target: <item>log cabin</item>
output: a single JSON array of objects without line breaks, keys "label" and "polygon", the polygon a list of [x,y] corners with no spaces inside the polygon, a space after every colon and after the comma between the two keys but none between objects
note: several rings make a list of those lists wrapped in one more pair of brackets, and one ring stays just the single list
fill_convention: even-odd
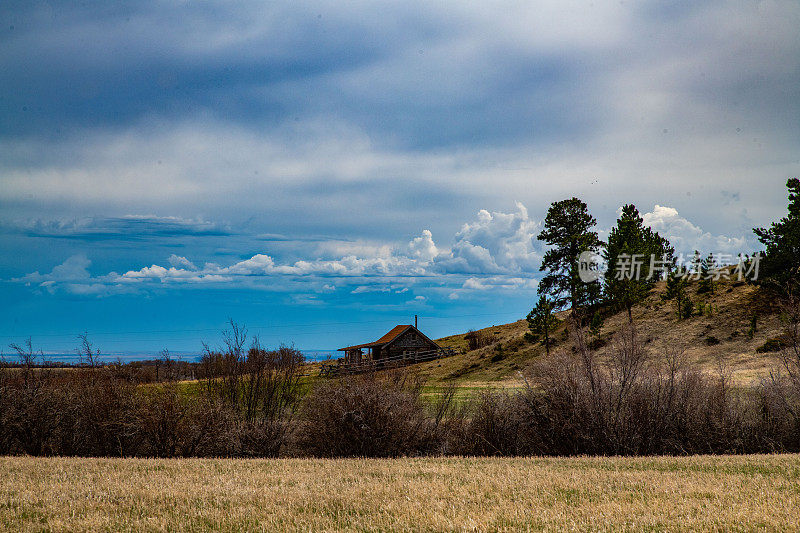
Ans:
[{"label": "log cabin", "polygon": [[396,326],[377,340],[373,342],[345,347],[338,350],[344,352],[344,364],[355,364],[370,360],[378,362],[382,359],[406,356],[413,357],[413,355],[422,352],[428,352],[441,349],[436,343],[421,332],[414,325],[408,324]]}]

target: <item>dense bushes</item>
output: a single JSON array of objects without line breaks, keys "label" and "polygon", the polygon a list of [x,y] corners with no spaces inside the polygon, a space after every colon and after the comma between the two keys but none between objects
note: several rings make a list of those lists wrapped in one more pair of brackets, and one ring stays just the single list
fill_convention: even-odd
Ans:
[{"label": "dense bushes", "polygon": [[679,351],[668,352],[659,359],[650,358],[638,343],[634,329],[628,328],[618,336],[608,359],[600,361],[595,353],[586,347],[580,335],[576,336],[573,353],[565,352],[538,363],[529,371],[529,387],[517,394],[484,394],[474,408],[461,441],[460,453],[483,455],[491,454],[508,455],[628,455],[767,452],[800,450],[800,352],[784,350],[780,365],[758,387],[732,388],[729,374],[721,363],[715,375],[703,374],[687,365]]},{"label": "dense bushes", "polygon": [[153,456],[164,457],[206,455],[227,455],[236,450],[230,449],[232,421],[236,419],[232,410],[204,399],[191,399],[178,393],[174,385],[137,387],[116,378],[110,369],[100,367],[76,370],[24,369],[0,369],[0,454],[107,456]]},{"label": "dense bushes", "polygon": [[482,330],[478,331],[470,330],[464,335],[464,339],[467,340],[469,352],[494,344],[496,340],[494,336]]},{"label": "dense bushes", "polygon": [[299,448],[310,454],[320,456],[356,456],[389,457],[419,453],[425,450],[433,435],[433,428],[420,399],[418,384],[409,385],[402,374],[391,374],[384,376],[368,374],[337,382],[323,383],[314,390],[305,402],[302,423],[298,438]]},{"label": "dense bushes", "polygon": [[248,350],[246,348],[247,332],[232,321],[230,330],[224,334],[224,347],[220,350],[212,350],[207,347],[199,365],[203,396],[222,402],[233,408],[238,415],[239,421],[237,444],[239,453],[252,456],[277,456],[286,443],[293,427],[293,420],[301,398],[302,387],[300,369],[303,362],[303,354],[291,347],[281,346],[276,350],[265,350],[255,337]]},{"label": "dense bushes", "polygon": [[39,368],[30,342],[24,347],[14,346],[20,361],[14,368],[0,364],[0,454],[107,456],[276,456],[287,441],[293,416],[300,399],[300,368],[302,356],[299,351],[284,346],[272,351],[263,349],[255,339],[245,351],[246,332],[233,323],[223,349],[216,351],[207,349],[202,361],[203,377],[199,390],[182,389],[174,382],[144,385],[129,379],[131,374],[121,365],[100,366],[90,344],[84,337],[81,352],[87,362],[84,367],[68,369]]},{"label": "dense bushes", "polygon": [[[759,386],[735,389],[723,364],[715,375],[703,374],[687,366],[679,351],[668,351],[654,358],[638,341],[634,327],[626,328],[613,340],[603,359],[585,345],[583,333],[572,323],[573,346],[539,362],[526,371],[527,386],[517,393],[488,392],[455,408],[453,387],[436,402],[424,401],[420,383],[405,373],[377,373],[320,382],[303,398],[299,371],[302,355],[290,348],[267,351],[254,342],[247,351],[240,331],[224,349],[205,353],[202,380],[189,390],[174,383],[138,385],[121,378],[116,368],[93,366],[72,370],[40,369],[26,363],[15,369],[0,368],[0,454],[115,456],[270,456],[283,455],[391,457],[430,454],[496,455],[632,455],[800,451],[800,350],[796,349],[800,328],[790,329],[778,366]],[[23,363],[32,361],[30,346],[20,354]]]},{"label": "dense bushes", "polygon": [[529,388],[515,395],[486,394],[479,402],[469,425],[472,447],[463,451],[476,454],[569,455],[581,454],[604,455],[636,455],[690,453],[738,453],[764,449],[758,438],[758,417],[750,416],[747,403],[731,390],[727,377],[723,375],[713,379],[682,367],[678,357],[672,356],[660,364],[646,364],[633,332],[626,332],[624,340],[619,341],[611,361],[600,363],[589,350],[581,347],[576,354],[562,354],[532,368]]}]

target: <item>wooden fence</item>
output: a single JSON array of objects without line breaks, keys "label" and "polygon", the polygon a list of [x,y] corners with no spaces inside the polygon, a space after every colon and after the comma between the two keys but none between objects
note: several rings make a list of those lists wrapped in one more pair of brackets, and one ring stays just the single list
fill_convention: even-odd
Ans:
[{"label": "wooden fence", "polygon": [[320,371],[319,375],[325,377],[333,377],[394,368],[433,360],[451,356],[457,352],[452,348],[439,348],[441,349],[399,355],[372,360],[365,360],[355,363],[346,363],[340,360],[336,363],[324,363],[320,365]]}]

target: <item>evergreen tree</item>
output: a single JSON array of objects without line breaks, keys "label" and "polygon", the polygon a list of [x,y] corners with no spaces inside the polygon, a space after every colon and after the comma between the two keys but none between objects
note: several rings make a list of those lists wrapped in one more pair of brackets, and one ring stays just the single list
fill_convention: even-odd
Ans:
[{"label": "evergreen tree", "polygon": [[707,293],[714,293],[714,281],[710,273],[711,269],[715,267],[715,262],[712,254],[710,254],[700,262],[700,279],[697,292],[700,294]]},{"label": "evergreen tree", "polygon": [[682,312],[679,316],[679,319],[682,318],[684,319],[689,318],[693,315],[695,307],[689,295],[684,293],[683,300],[683,308]]},{"label": "evergreen tree", "polygon": [[604,325],[604,319],[600,310],[596,310],[593,315],[589,327],[589,332],[593,337],[598,338],[603,325]]},{"label": "evergreen tree", "polygon": [[747,334],[749,338],[753,338],[754,335],[757,331],[758,312],[754,311],[753,312],[750,319],[750,326],[748,330]]},{"label": "evergreen tree", "polygon": [[627,310],[629,321],[632,321],[632,307],[646,298],[653,286],[661,277],[662,271],[651,271],[651,266],[666,269],[671,265],[674,259],[674,250],[668,241],[650,228],[644,225],[643,220],[635,206],[630,204],[624,206],[615,226],[610,233],[604,256],[608,265],[604,280],[606,298],[617,308]]},{"label": "evergreen tree", "polygon": [[683,277],[678,275],[673,271],[668,274],[666,282],[666,291],[663,297],[666,300],[674,300],[676,305],[676,313],[679,319],[687,318],[692,315],[693,307],[691,300],[686,292],[687,280]]},{"label": "evergreen tree", "polygon": [[760,281],[781,291],[794,292],[800,279],[800,180],[793,178],[787,181],[787,186],[789,193],[788,215],[777,222],[772,223],[769,228],[754,228],[754,232],[757,236],[760,242],[766,246],[766,252],[759,266]]},{"label": "evergreen tree", "polygon": [[538,239],[543,241],[551,247],[545,253],[540,270],[549,272],[539,283],[538,294],[550,296],[556,309],[571,305],[572,314],[576,315],[581,308],[598,300],[601,288],[599,282],[584,283],[579,276],[578,256],[585,251],[598,252],[603,245],[596,232],[591,230],[597,222],[588,212],[587,205],[576,197],[551,204],[545,219],[543,231],[538,235]]},{"label": "evergreen tree", "polygon": [[551,335],[560,322],[554,314],[555,309],[553,305],[545,296],[541,296],[536,305],[526,317],[530,331],[534,339],[542,338],[541,342],[545,347],[549,356],[550,340]]}]

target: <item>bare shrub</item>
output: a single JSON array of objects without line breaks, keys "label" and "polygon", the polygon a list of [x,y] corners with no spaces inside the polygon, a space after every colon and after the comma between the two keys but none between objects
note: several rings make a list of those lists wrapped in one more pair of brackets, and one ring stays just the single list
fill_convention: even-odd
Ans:
[{"label": "bare shrub", "polygon": [[200,365],[206,398],[223,401],[240,413],[243,419],[238,429],[240,450],[243,455],[276,456],[287,440],[303,391],[300,372],[304,359],[302,353],[292,347],[282,346],[275,350],[267,350],[260,345],[258,338],[253,338],[249,349],[245,349],[248,338],[246,329],[231,321],[229,330],[223,334],[224,349],[213,351],[206,346]]},{"label": "bare shrub", "polygon": [[520,431],[522,411],[517,404],[521,397],[493,391],[487,391],[474,402],[461,432],[450,432],[450,439],[457,438],[455,442],[451,442],[450,446],[457,454],[482,456],[489,455],[515,455],[520,454]]},{"label": "bare shrub", "polygon": [[236,415],[230,408],[219,402],[211,402],[201,398],[189,397],[181,394],[177,386],[169,384],[139,393],[136,412],[131,422],[130,432],[137,442],[136,454],[151,457],[225,456],[237,453],[239,447],[238,440]]},{"label": "bare shrub", "polygon": [[10,454],[10,435],[7,427],[6,427],[10,404],[10,395],[12,391],[10,384],[10,373],[7,367],[7,363],[1,353],[0,356],[0,455]]},{"label": "bare shrub", "polygon": [[491,345],[497,341],[494,336],[482,330],[478,331],[470,330],[464,336],[468,343],[468,350],[471,351],[479,349]]},{"label": "bare shrub", "polygon": [[62,454],[89,456],[113,456],[128,455],[134,452],[129,441],[127,428],[133,413],[133,403],[135,399],[135,384],[118,378],[113,366],[102,366],[99,361],[100,350],[95,348],[87,336],[84,334],[79,336],[80,345],[77,350],[85,367],[61,373],[62,378],[56,387],[62,390],[61,396],[63,403],[60,409],[62,416],[61,426],[59,432],[59,445]]},{"label": "bare shrub", "polygon": [[[200,390],[185,389],[173,382],[138,386],[137,376],[118,365],[99,365],[98,352],[84,335],[80,340],[86,363],[82,368],[63,370],[42,367],[30,341],[13,347],[20,363],[12,370],[0,365],[0,454],[115,456],[275,456],[283,454],[335,457],[356,456],[387,457],[429,454],[493,455],[631,455],[800,451],[800,351],[797,340],[786,345],[769,377],[756,389],[744,390],[733,388],[730,371],[720,358],[716,375],[704,374],[687,364],[682,351],[674,345],[652,354],[639,341],[634,327],[628,326],[612,339],[603,358],[586,343],[583,329],[571,323],[572,347],[538,359],[525,373],[527,386],[519,393],[489,391],[473,401],[454,406],[455,387],[452,383],[433,401],[422,401],[420,380],[405,372],[380,372],[318,383],[303,402],[300,370],[303,355],[289,346],[266,351],[255,338],[249,344],[245,329],[233,325],[222,350],[206,350]],[[787,337],[799,332],[798,321],[789,321]],[[163,378],[178,379],[165,362]]]},{"label": "bare shrub", "polygon": [[614,341],[607,360],[600,361],[595,353],[587,347],[580,330],[573,324],[574,352],[563,351],[550,359],[537,362],[528,373],[529,387],[515,398],[495,403],[494,410],[506,403],[507,421],[491,421],[498,416],[487,411],[487,401],[472,425],[480,428],[476,420],[495,428],[512,427],[495,433],[507,436],[503,446],[492,444],[499,449],[514,450],[519,453],[571,455],[575,454],[630,455],[685,453],[735,453],[760,450],[762,445],[756,436],[758,423],[747,397],[735,394],[730,385],[730,374],[721,366],[717,378],[709,378],[685,366],[680,350],[668,350],[659,359],[648,356],[638,341],[634,328],[623,329]]},{"label": "bare shrub", "polygon": [[35,353],[30,339],[22,346],[14,344],[12,348],[18,353],[21,366],[6,374],[1,402],[3,441],[7,452],[35,455],[56,454],[77,455],[121,455],[125,448],[124,429],[132,389],[113,377],[110,373],[96,364],[97,353],[85,335],[81,337],[81,349],[90,354],[86,367],[70,371],[52,369],[36,361],[43,358]]},{"label": "bare shrub", "polygon": [[430,442],[434,429],[421,401],[419,383],[403,373],[389,373],[384,375],[368,374],[320,384],[306,399],[298,439],[301,450],[311,455],[329,457],[392,457],[418,454],[430,447]]},{"label": "bare shrub", "polygon": [[142,442],[140,452],[147,456],[160,457],[174,457],[181,454],[181,443],[186,427],[187,409],[174,387],[167,386],[149,391],[145,394],[141,394],[136,410],[133,429]]},{"label": "bare shrub", "polygon": [[786,385],[800,395],[800,298],[792,292],[780,299],[779,306],[786,325],[782,336],[784,340],[781,344],[778,360],[781,376],[784,380]]},{"label": "bare shrub", "polygon": [[23,345],[11,344],[11,348],[15,351],[21,365],[13,371],[3,371],[0,401],[0,431],[3,435],[0,440],[4,445],[6,453],[23,453],[31,455],[42,455],[56,453],[52,448],[52,438],[59,426],[61,417],[59,395],[53,393],[52,387],[56,376],[50,369],[36,368],[36,360],[43,355],[34,351],[30,337]]},{"label": "bare shrub", "polygon": [[69,378],[70,418],[73,426],[65,428],[73,437],[71,454],[99,456],[130,455],[133,451],[129,445],[128,433],[127,429],[129,421],[133,416],[135,397],[135,385],[115,379],[111,372],[104,368],[93,368],[86,371],[79,371]]},{"label": "bare shrub", "polygon": [[291,421],[276,419],[263,419],[256,421],[243,420],[238,423],[235,435],[235,443],[236,447],[232,454],[245,457],[277,457],[286,445],[289,439],[291,430],[293,426]]},{"label": "bare shrub", "polygon": [[280,419],[286,420],[293,414],[299,400],[301,391],[299,371],[304,359],[302,353],[293,348],[281,345],[277,350],[266,350],[260,346],[258,339],[255,339],[247,355],[244,367],[243,386],[243,403],[245,411],[245,420],[252,422],[263,420],[273,421]]},{"label": "bare shrub", "polygon": [[800,299],[793,290],[787,290],[779,300],[779,306],[785,326],[776,361],[768,377],[761,382],[760,399],[762,431],[771,446],[780,451],[792,451],[800,449]]},{"label": "bare shrub", "polygon": [[760,434],[764,442],[764,447],[770,451],[781,452],[800,451],[800,397],[797,390],[785,376],[776,368],[768,378],[762,380],[759,390],[759,404],[761,412],[761,419]]}]

